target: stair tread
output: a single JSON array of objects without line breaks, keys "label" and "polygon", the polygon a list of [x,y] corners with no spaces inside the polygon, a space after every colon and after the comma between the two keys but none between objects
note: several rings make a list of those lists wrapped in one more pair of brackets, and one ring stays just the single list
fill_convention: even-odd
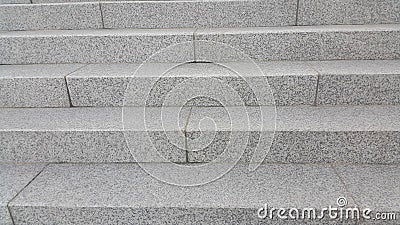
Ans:
[{"label": "stair tread", "polygon": [[[398,197],[400,193],[399,182],[395,175],[400,172],[400,167],[396,165],[383,165],[379,166],[365,165],[322,165],[300,164],[271,164],[261,165],[255,172],[249,172],[247,166],[238,165],[222,177],[214,182],[196,187],[180,187],[160,182],[152,177],[136,164],[51,164],[15,198],[8,204],[16,221],[37,220],[41,217],[51,221],[72,221],[76,218],[83,219],[82,211],[91,212],[84,220],[92,221],[99,215],[104,221],[120,221],[130,220],[130,222],[145,221],[156,218],[162,221],[175,218],[180,209],[189,214],[203,212],[209,219],[216,215],[223,218],[232,216],[230,210],[234,210],[239,218],[257,220],[257,210],[266,204],[270,207],[279,208],[295,208],[299,209],[310,207],[320,210],[324,207],[337,206],[336,200],[340,197],[346,197],[349,207],[369,208],[375,211],[399,212]],[[170,165],[164,164],[154,164],[149,166],[160,169],[167,174],[172,171]],[[139,216],[135,212],[145,209],[146,213]],[[97,214],[97,209],[104,213]],[[366,175],[369,179],[365,180]]]},{"label": "stair tread", "polygon": [[214,34],[235,34],[258,33],[305,33],[310,32],[314,33],[325,32],[348,32],[355,31],[353,32],[378,31],[400,31],[400,24],[368,24],[366,25],[329,25],[307,26],[293,26],[271,27],[261,27],[217,28],[172,28],[142,29],[128,28],[130,29],[92,29],[70,30],[39,30],[17,31],[4,31],[0,33],[0,37],[17,37],[46,36],[88,36],[95,35],[99,36],[118,35],[144,35],[149,34],[153,35],[158,34],[160,35],[181,33],[182,34],[193,32],[197,35]]},{"label": "stair tread", "polygon": [[[248,171],[246,166],[241,166],[215,182],[208,185],[197,187],[179,187],[161,182],[148,175],[136,164],[110,164],[56,165],[52,164],[43,171],[40,176],[13,201],[12,205],[60,206],[69,207],[166,207],[228,207],[253,208],[262,206],[268,198],[272,204],[281,199],[269,199],[275,196],[285,198],[296,193],[285,194],[291,187],[298,186],[291,190],[297,190],[301,187],[305,191],[311,191],[321,184],[333,192],[326,194],[333,199],[325,198],[321,199],[322,196],[313,196],[312,205],[322,206],[326,201],[334,203],[335,197],[344,194],[344,189],[330,167],[325,165],[292,165],[288,164],[276,165],[264,165],[253,174]],[[164,168],[165,173],[171,172],[171,166],[166,164],[155,164],[150,166]],[[308,183],[303,180],[296,180],[296,176],[307,177]],[[306,206],[308,199],[304,199],[305,202],[295,202],[300,206]],[[309,196],[312,194],[298,193],[304,196]],[[313,181],[321,176],[319,181]],[[312,189],[309,185],[315,186]],[[278,186],[283,183],[283,187]],[[274,190],[278,192],[273,194]]]},{"label": "stair tread", "polygon": [[47,164],[8,164],[0,163],[0,182],[1,180],[0,189],[0,224],[13,224],[13,222],[8,209],[8,203],[44,168]]}]

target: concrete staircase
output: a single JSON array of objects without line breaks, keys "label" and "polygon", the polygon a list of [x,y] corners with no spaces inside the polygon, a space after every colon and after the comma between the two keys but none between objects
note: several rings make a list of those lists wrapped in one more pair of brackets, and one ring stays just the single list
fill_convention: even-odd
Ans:
[{"label": "concrete staircase", "polygon": [[[353,224],[400,224],[400,45],[400,0],[335,0],[237,0],[139,1],[61,0],[0,0],[0,224]],[[355,207],[372,209],[371,219],[319,218],[296,219],[273,217],[260,218],[260,210],[266,203],[269,207],[291,209],[315,208],[318,215],[327,207]],[[382,219],[382,215],[396,216],[391,218]]]}]

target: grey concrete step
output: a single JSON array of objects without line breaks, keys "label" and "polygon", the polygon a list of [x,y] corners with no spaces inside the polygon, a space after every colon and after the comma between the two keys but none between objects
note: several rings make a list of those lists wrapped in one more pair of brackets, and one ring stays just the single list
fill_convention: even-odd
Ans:
[{"label": "grey concrete step", "polygon": [[[218,106],[222,104],[226,106],[253,105],[270,105],[272,100],[277,105],[346,105],[400,104],[400,60],[344,60],[342,61],[304,61],[292,62],[288,61],[266,62],[257,63],[263,75],[254,70],[254,65],[246,62],[182,64],[178,66],[174,64],[149,64],[150,71],[138,70],[139,64],[117,64],[89,65],[67,76],[67,81],[73,106],[120,106],[125,105],[146,106],[183,106],[182,98],[190,99],[187,105],[202,106]],[[233,94],[227,89],[232,89],[239,95],[240,99],[235,99]],[[211,101],[204,96],[211,98],[216,96],[222,98]],[[220,95],[215,94],[216,90],[224,93]],[[129,91],[125,92],[129,84],[131,85]],[[199,95],[203,97],[192,100]],[[167,70],[168,74],[161,74]],[[231,72],[236,70],[238,74]],[[223,84],[216,82],[220,80]],[[128,94],[124,97],[124,93]]]},{"label": "grey concrete step", "polygon": [[[321,107],[305,106],[277,107],[275,116],[275,107],[265,107],[193,107],[189,108],[167,107],[155,107],[102,108],[20,108],[0,109],[0,162],[170,162],[192,162],[199,163],[219,159],[225,163],[235,163],[238,159],[242,163],[263,162],[298,163],[360,163],[383,164],[399,163],[400,136],[400,126],[399,122],[400,106],[339,106]],[[211,124],[208,118],[212,118]]]},{"label": "grey concrete step", "polygon": [[0,52],[2,56],[0,59],[0,64],[26,64],[49,63],[89,63],[112,62],[141,62],[146,60],[155,53],[172,45],[183,43],[180,47],[180,51],[163,51],[164,54],[153,60],[163,62],[189,61],[193,59],[193,44],[190,43],[193,38],[194,29],[165,29],[161,30],[149,29],[123,30],[107,30],[58,30],[36,31],[24,31],[4,32],[0,33]]},{"label": "grey concrete step", "polygon": [[297,25],[311,25],[334,24],[379,24],[400,23],[400,2],[396,0],[362,0],[358,1],[338,0],[334,1],[316,0],[312,1],[306,0],[299,0]]},{"label": "grey concrete step", "polygon": [[[328,60],[373,59],[398,59],[400,54],[398,44],[400,24],[383,24],[381,25],[339,25],[317,26],[276,27],[242,28],[229,28],[197,29],[195,35],[196,43],[196,60],[217,61],[236,61],[243,57],[242,55],[237,53],[236,50],[241,51],[253,59],[261,61],[270,60]],[[205,43],[201,41],[205,41],[218,42],[214,44]],[[234,49],[228,47],[217,43],[223,43],[234,48]]]},{"label": "grey concrete step", "polygon": [[246,27],[269,26],[282,26],[295,25],[296,21],[296,0],[287,1],[265,0],[243,1],[234,0],[224,1],[212,0],[210,1],[146,1],[87,3],[45,4],[28,4],[0,5],[0,30],[32,30],[55,29],[87,29],[110,28],[182,28],[205,27]]},{"label": "grey concrete step", "polygon": [[[259,62],[255,64],[244,62],[212,63],[198,63],[176,64],[171,63],[125,64],[72,64],[0,65],[0,107],[67,107],[71,106],[80,107],[143,106],[214,106],[269,105],[273,103],[278,106],[293,105],[383,105],[387,104],[398,105],[400,101],[400,60],[344,60],[342,61],[291,61]],[[148,67],[148,70],[143,69],[136,71],[140,68]]]},{"label": "grey concrete step", "polygon": [[27,185],[32,181],[34,177],[38,175],[44,168],[47,165],[43,164],[6,164],[2,163],[4,164],[0,164],[0,225],[12,225],[14,224],[9,212],[8,207],[9,202]]},{"label": "grey concrete step", "polygon": [[[138,107],[125,110],[118,108],[18,108],[1,109],[0,149],[2,149],[0,161],[4,162],[126,162],[145,161],[154,162],[165,161],[186,162],[184,147],[185,138],[183,131],[183,123],[188,116],[189,109],[169,108],[164,113],[164,122],[159,114],[161,109],[157,108],[150,108],[146,109]],[[148,154],[151,149],[156,149],[161,156]],[[133,119],[123,124],[123,114]],[[136,160],[133,153],[140,153],[140,160]],[[174,118],[180,118],[180,121],[175,121]],[[132,142],[125,142],[129,138]]]},{"label": "grey concrete step", "polygon": [[100,6],[98,3],[72,3],[68,4],[10,4],[0,5],[0,30],[34,30],[71,29],[98,29],[103,28]]},{"label": "grey concrete step", "polygon": [[[217,61],[241,61],[244,54],[257,61],[288,60],[381,59],[398,59],[400,50],[398,44],[400,25],[348,25],[346,26],[276,27],[208,29],[171,29],[81,30],[18,31],[8,32],[0,32],[0,64],[70,63],[108,63],[131,62],[142,62],[149,59],[156,62]],[[151,57],[154,53],[162,52]]]},{"label": "grey concrete step", "polygon": [[[49,27],[56,29],[64,29],[72,24],[76,25],[76,29],[80,29],[85,25],[97,26],[100,18],[104,20],[104,28],[140,28],[197,27],[235,27],[258,26],[307,25],[356,24],[387,24],[400,22],[400,3],[396,0],[375,0],[349,1],[345,0],[329,1],[318,0],[314,1],[302,0],[279,1],[275,0],[257,0],[245,1],[235,0],[219,1],[215,0],[207,1],[192,0],[188,1],[159,1],[140,1],[130,0],[126,1],[116,0],[111,1],[105,0],[0,0],[0,4],[13,4],[28,3],[23,6],[12,6],[3,11],[3,18],[7,18],[7,26],[0,26],[3,29],[39,29]],[[70,6],[77,2],[86,3],[94,3],[97,7],[88,9],[86,5],[81,7],[86,9],[84,15],[78,13],[84,10]],[[82,24],[69,23],[66,21],[76,21],[76,18],[70,18],[71,13],[78,17],[93,18]],[[64,3],[63,6],[53,6],[48,3]],[[4,16],[10,13],[17,14],[21,17]],[[36,24],[29,22],[29,17],[33,20],[38,19]],[[57,16],[56,11],[62,12]],[[60,21],[67,22],[66,24],[60,23]]]},{"label": "grey concrete step", "polygon": [[[397,175],[400,171],[399,165],[376,166],[354,165],[267,164],[263,165],[253,172],[248,171],[248,167],[238,166],[214,182],[194,187],[184,187],[167,184],[155,179],[136,164],[51,164],[14,198],[8,205],[15,224],[194,224],[353,224],[396,224],[396,220],[372,220],[378,212],[394,212],[398,219],[400,209],[398,204],[400,191]],[[258,211],[266,205],[271,208],[283,208],[287,211],[293,208],[303,212],[306,208],[313,209],[319,214],[323,208],[338,207],[337,198],[344,209],[357,207],[361,210],[370,209],[371,220],[331,219],[326,211],[324,219],[280,219],[274,211],[272,219],[258,217]],[[173,166],[162,164],[152,164],[147,166],[163,171],[166,176],[172,174]]]},{"label": "grey concrete step", "polygon": [[[67,82],[73,106],[121,106],[125,105],[144,106],[202,106],[218,106],[222,104],[226,106],[255,105],[271,105],[275,103],[279,105],[310,105],[314,103],[317,83],[317,72],[306,63],[300,62],[277,62],[259,63],[260,69],[254,68],[258,65],[243,62],[235,63],[197,63],[175,64],[155,63],[143,65],[139,64],[97,64],[89,65],[67,76]],[[150,69],[142,69],[144,67]]]},{"label": "grey concrete step", "polygon": [[70,107],[70,102],[65,77],[67,75],[75,71],[85,65],[71,64],[59,64],[55,65],[48,64],[44,65],[0,65],[0,107]]}]

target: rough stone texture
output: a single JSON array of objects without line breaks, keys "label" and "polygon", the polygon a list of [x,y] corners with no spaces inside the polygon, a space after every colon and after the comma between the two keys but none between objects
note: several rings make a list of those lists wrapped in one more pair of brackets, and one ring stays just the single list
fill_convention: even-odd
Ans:
[{"label": "rough stone texture", "polygon": [[[111,1],[109,0],[32,0],[32,3],[57,3],[74,2],[96,2]],[[115,1],[138,1],[136,0],[112,0]],[[173,1],[171,0],[165,0],[168,1]]]},{"label": "rough stone texture", "polygon": [[295,25],[296,5],[296,0],[285,1],[267,0],[241,1],[235,0],[223,1],[213,0],[211,1],[174,1],[172,2],[152,1],[116,3],[102,3],[101,7],[103,11],[104,21],[105,28],[167,28],[190,27],[248,27],[271,26],[282,26]]},{"label": "rough stone texture", "polygon": [[36,30],[45,29],[49,30],[54,29],[98,29],[102,28],[102,21],[100,9],[100,5],[95,3],[73,3],[69,4],[37,4],[15,5],[6,5],[0,6],[0,30]]},{"label": "rough stone texture", "polygon": [[[165,121],[176,121],[168,115],[177,115],[167,109],[164,115],[167,119],[160,120],[157,109],[149,109],[144,113],[143,108],[124,110],[124,127],[122,123],[122,110],[118,108],[65,108],[61,109],[53,108],[51,109],[1,109],[0,131],[1,161],[14,162],[108,162],[133,162],[137,159],[152,162],[166,161],[182,162],[186,160],[184,151],[179,149],[185,141],[182,131],[173,124],[165,124]],[[156,158],[146,153],[154,148],[163,158]],[[180,120],[184,120],[188,116],[188,112],[183,111],[179,115]],[[138,152],[142,153],[141,158],[131,156]]]},{"label": "rough stone texture", "polygon": [[81,65],[0,65],[0,107],[68,107],[70,106],[67,88],[65,80],[65,76],[83,66]]},{"label": "rough stone texture", "polygon": [[[325,107],[278,107],[275,135],[271,146],[271,134],[273,126],[273,114],[271,109],[267,110],[263,107],[265,117],[263,121],[265,127],[262,131],[259,126],[247,125],[244,120],[238,120],[238,109],[233,108],[193,108],[191,116],[186,129],[187,135],[188,160],[192,162],[207,162],[217,159],[224,152],[238,154],[243,153],[241,160],[249,163],[257,146],[264,150],[265,162],[304,163],[400,163],[400,155],[398,150],[400,146],[399,137],[399,123],[397,118],[400,114],[398,107],[391,106]],[[259,114],[251,113],[249,117],[256,125],[260,124]],[[228,144],[235,146],[238,140],[246,143],[245,148],[232,149]],[[206,117],[211,118],[215,123],[209,123],[201,120]],[[229,161],[233,158],[225,158]]]},{"label": "rough stone texture", "polygon": [[400,172],[400,167],[397,165],[364,165],[360,166],[348,165],[342,166],[335,166],[338,173],[344,182],[351,195],[357,204],[362,208],[369,208],[372,210],[372,214],[373,219],[377,212],[395,213],[397,220],[363,220],[360,224],[398,224],[398,220],[400,215],[400,207],[398,203],[400,202],[400,186],[398,176]]},{"label": "rough stone texture", "polygon": [[[239,105],[267,105],[273,102],[278,105],[299,105],[306,104],[310,105],[314,103],[317,78],[317,73],[310,68],[305,62],[273,62],[259,63],[260,69],[258,74],[254,73],[254,68],[258,64],[239,63],[227,63],[222,65],[206,63],[187,64],[181,65],[153,63],[146,65],[150,70],[141,70],[134,74],[140,64],[102,64],[90,65],[73,73],[67,77],[68,88],[69,88],[73,106],[119,106],[126,105],[145,106],[180,106],[184,105],[209,106],[219,106],[223,103],[228,106]],[[128,94],[124,102],[124,93]],[[240,71],[240,75],[232,71]],[[126,90],[130,81],[130,89]]]},{"label": "rough stone texture", "polygon": [[334,24],[379,24],[400,23],[400,2],[396,0],[360,0],[356,1],[340,0],[331,1],[319,0],[299,0],[299,8],[298,25],[311,25]]},{"label": "rough stone texture", "polygon": [[22,4],[31,3],[31,1],[29,0],[0,0],[0,4]]},{"label": "rough stone texture", "polygon": [[[353,25],[306,27],[279,27],[257,28],[227,28],[201,29],[197,30],[195,35],[196,43],[196,60],[215,61],[236,61],[242,59],[243,55],[234,53],[231,48],[238,50],[255,60],[332,60],[339,59],[343,60],[348,59],[395,59],[399,58],[400,52],[398,41],[400,34],[399,30],[400,25]],[[215,42],[226,44],[231,47],[224,46]]]},{"label": "rough stone texture", "polygon": [[4,164],[0,163],[0,225],[12,225],[13,223],[8,210],[8,204],[45,166],[44,164]]},{"label": "rough stone texture", "polygon": [[[0,59],[0,64],[21,64],[44,63],[102,63],[141,62],[150,58],[155,61],[168,62],[184,62],[193,60],[193,44],[191,43],[193,30],[187,29],[183,29],[175,30],[171,29],[159,30],[147,30],[143,29],[133,30],[118,30],[105,29],[101,30],[58,30],[36,31],[24,31],[0,33],[0,52],[2,56]],[[167,47],[180,43],[184,43],[175,48],[163,49]],[[161,50],[163,52],[159,55],[150,57]]]},{"label": "rough stone texture", "polygon": [[[267,204],[272,207],[298,208],[313,207],[318,209],[330,205],[336,205],[336,199],[340,196],[347,196],[350,204],[354,204],[332,169],[328,166],[314,165],[263,165],[254,172],[249,172],[246,166],[242,166],[235,168],[220,179],[202,186],[192,187],[183,187],[166,184],[159,181],[147,174],[136,164],[105,164],[103,165],[52,165],[48,168],[26,189],[11,203],[10,207],[17,224],[117,224],[169,223],[172,221],[176,224],[201,223],[236,224],[264,222],[270,222],[274,224],[288,224],[283,220],[268,220],[262,221],[257,218],[257,210]],[[170,165],[160,164],[152,164],[167,174],[171,173]],[[315,225],[322,221],[314,221]]]},{"label": "rough stone texture", "polygon": [[328,104],[332,105],[341,104],[363,105],[370,104],[400,104],[400,60],[366,60],[364,61],[337,61],[315,62],[310,64],[319,72],[320,76],[316,103],[325,105]]},{"label": "rough stone texture", "polygon": [[129,82],[129,78],[133,76],[136,70],[141,64],[92,64],[94,65],[89,65],[71,74],[66,78],[71,98],[71,102],[73,106],[123,106],[125,93]]},{"label": "rough stone texture", "polygon": [[258,64],[268,80],[270,87],[273,91],[274,100],[276,105],[280,106],[289,105],[310,105],[314,103],[317,81],[317,73],[312,68],[308,66],[306,62],[284,61],[279,62],[268,62],[258,63]]}]

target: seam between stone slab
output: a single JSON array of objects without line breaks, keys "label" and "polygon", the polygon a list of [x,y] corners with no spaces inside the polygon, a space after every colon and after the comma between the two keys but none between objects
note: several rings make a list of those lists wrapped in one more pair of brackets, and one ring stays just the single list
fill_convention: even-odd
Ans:
[{"label": "seam between stone slab", "polygon": [[190,107],[188,115],[185,126],[184,125],[184,130],[183,130],[185,138],[185,153],[186,163],[189,163],[189,159],[188,146],[188,142],[187,127],[190,121],[190,119],[192,112],[193,107]]},{"label": "seam between stone slab", "polygon": [[313,103],[313,106],[317,106],[318,95],[320,82],[321,76],[319,72],[317,72],[317,81],[315,91],[315,95]]},{"label": "seam between stone slab", "polygon": [[317,74],[317,81],[315,91],[314,100],[312,105],[315,106],[317,106],[317,102],[318,98],[319,87],[321,76],[321,74],[319,70],[317,69],[312,65],[308,62],[306,62],[306,65]]},{"label": "seam between stone slab", "polygon": [[298,20],[299,14],[300,0],[297,0],[296,16],[295,25],[296,26],[298,26]]},{"label": "seam between stone slab", "polygon": [[87,66],[87,64],[84,65],[78,68],[77,69],[70,72],[64,76],[65,85],[66,85],[68,99],[69,101],[70,107],[73,107],[71,95],[70,89],[68,83],[67,77],[73,73],[74,73],[83,68]]},{"label": "seam between stone slab", "polygon": [[10,217],[13,224],[15,224],[14,219],[12,215],[10,207],[10,203],[27,187],[44,171],[49,165],[49,163],[45,165],[24,187],[19,190],[13,198],[7,202],[7,209],[9,212]]},{"label": "seam between stone slab", "polygon": [[347,186],[345,181],[344,180],[340,175],[340,174],[335,165],[336,164],[332,164],[330,165],[332,169],[344,187],[344,188],[347,193],[352,199],[356,205],[360,206],[360,204],[353,195],[352,191],[351,193]]},{"label": "seam between stone slab", "polygon": [[100,14],[102,25],[102,29],[105,29],[103,12],[102,3],[98,2]]}]

